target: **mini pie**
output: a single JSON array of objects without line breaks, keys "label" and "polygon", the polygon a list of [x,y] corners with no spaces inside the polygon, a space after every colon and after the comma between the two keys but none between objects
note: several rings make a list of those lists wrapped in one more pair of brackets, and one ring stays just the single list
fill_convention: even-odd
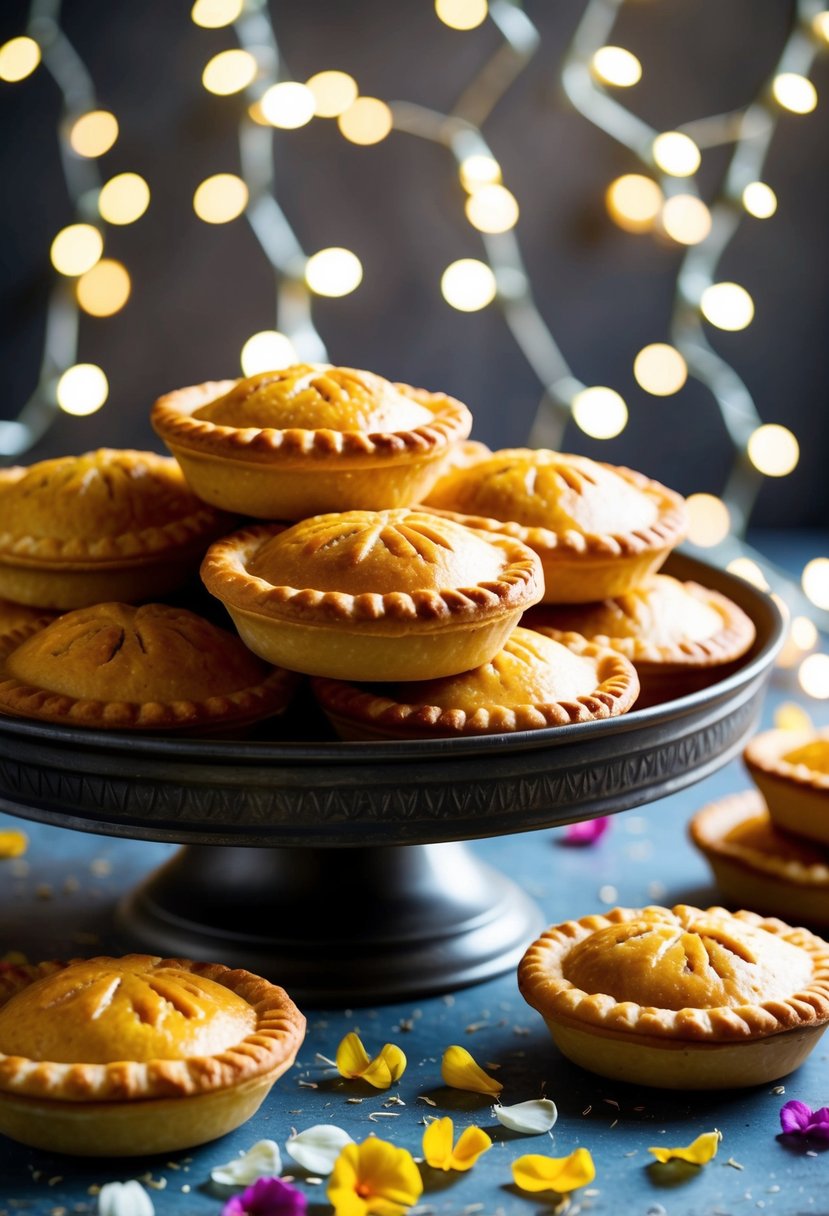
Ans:
[{"label": "mini pie", "polygon": [[261,524],[218,541],[209,549],[201,568],[206,588],[224,603],[245,643],[255,653],[290,670],[348,680],[409,680],[455,674],[489,661],[498,652],[523,611],[541,597],[543,587],[540,561],[529,548],[510,538],[476,531],[416,508],[375,512],[357,511],[313,517],[288,528]]},{"label": "mini pie", "polygon": [[733,914],[718,906],[704,910],[680,904],[673,908],[618,909],[553,926],[527,950],[519,966],[518,979],[523,998],[541,1013],[557,1046],[571,1060],[589,1070],[617,1080],[674,1089],[713,1089],[755,1085],[787,1075],[802,1063],[829,1022],[829,944],[803,929],[744,910]]},{"label": "mini pie", "polygon": [[298,520],[317,513],[360,508],[373,509],[402,506],[419,501],[437,478],[453,445],[468,436],[473,419],[465,405],[448,396],[390,382],[369,372],[320,364],[298,364],[279,371],[265,372],[241,380],[207,383],[178,390],[160,398],[152,409],[152,426],[180,462],[191,488],[205,501],[236,512],[268,519]]},{"label": "mini pie", "polygon": [[654,574],[641,586],[622,595],[592,604],[539,606],[531,610],[525,623],[565,643],[572,632],[613,649],[631,659],[637,670],[642,688],[637,709],[693,692],[727,675],[755,641],[755,626],[749,617],[726,596],[692,582],[682,582],[668,575]]},{"label": "mini pie", "polygon": [[692,841],[708,860],[723,895],[736,906],[748,906],[765,914],[784,916],[789,922],[829,928],[829,850],[777,830],[772,823],[762,796],[753,790],[730,796],[704,807],[692,818],[689,828]]},{"label": "mini pie", "polygon": [[327,679],[315,679],[312,685],[315,695],[340,736],[349,739],[394,738],[422,738],[521,731],[610,717],[627,711],[637,695],[638,681],[630,663],[614,652],[579,639],[569,648],[528,629],[516,626],[498,654],[488,663],[458,675],[420,682],[365,687]]},{"label": "mini pie", "polygon": [[817,731],[800,732],[781,730],[771,730],[755,736],[746,747],[743,758],[751,776],[765,798],[771,818],[776,827],[829,847],[829,728]]},{"label": "mini pie", "polygon": [[303,1040],[306,1020],[283,989],[251,973],[214,964],[138,955],[5,967],[0,972],[0,1131],[22,1143],[50,1151],[89,1156],[124,1156],[170,1152],[209,1141],[239,1126],[255,1113],[276,1079],[290,1067]]},{"label": "mini pie", "polygon": [[85,606],[107,599],[134,601],[158,598],[181,586],[196,569],[207,544],[229,528],[230,518],[203,503],[189,490],[177,462],[151,452],[101,449],[78,456],[67,456],[0,471],[0,595],[17,603],[62,610]]},{"label": "mini pie", "polygon": [[53,620],[57,614],[53,611],[28,606],[0,600],[0,646],[7,636],[12,634],[19,639],[31,632],[35,632]]},{"label": "mini pie", "polygon": [[133,605],[105,603],[64,614],[31,636],[25,631],[7,635],[0,645],[0,713],[77,726],[148,731],[187,730],[205,731],[242,725],[284,711],[297,681],[292,673],[268,667],[246,649],[237,637],[185,609],[159,604]]},{"label": "mini pie", "polygon": [[424,505],[447,512],[472,526],[505,533],[526,543],[541,556],[545,578],[545,604],[594,601],[620,595],[640,585],[657,569],[686,532],[684,501],[678,494],[632,470],[544,449],[506,449],[468,465],[448,469],[424,501]]}]

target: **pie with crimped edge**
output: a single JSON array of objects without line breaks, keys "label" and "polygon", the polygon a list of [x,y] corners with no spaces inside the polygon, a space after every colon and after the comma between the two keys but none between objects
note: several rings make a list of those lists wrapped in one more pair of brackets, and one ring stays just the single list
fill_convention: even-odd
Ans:
[{"label": "pie with crimped edge", "polygon": [[200,570],[207,589],[224,603],[247,647],[267,660],[296,671],[346,680],[411,680],[455,674],[489,661],[497,653],[524,610],[540,598],[543,588],[540,561],[528,547],[508,537],[480,532],[414,507],[376,512],[356,511],[316,516],[287,528],[276,524],[251,527],[215,543],[208,551]]},{"label": "pie with crimped edge", "polygon": [[17,638],[21,639],[29,633],[35,632],[56,618],[57,612],[0,600],[0,646],[7,636],[12,634]]},{"label": "pie with crimped edge", "polygon": [[751,790],[726,797],[701,809],[689,823],[690,839],[708,860],[722,894],[735,906],[748,906],[765,914],[785,917],[788,921],[824,929],[829,927],[829,849],[775,829],[759,791]]},{"label": "pie with crimped edge", "polygon": [[743,754],[744,761],[752,778],[764,797],[772,820],[776,827],[829,847],[829,728],[809,731],[772,730],[756,735],[748,744]]},{"label": "pie with crimped edge", "polygon": [[21,604],[64,610],[113,599],[134,601],[158,598],[178,588],[194,573],[208,543],[230,528],[230,517],[201,501],[189,489],[175,460],[150,452],[102,448],[79,456],[67,456],[0,470],[0,596]]},{"label": "pie with crimped edge", "polygon": [[756,632],[752,620],[728,597],[690,581],[683,582],[665,574],[654,574],[641,586],[619,596],[596,603],[573,605],[540,605],[531,610],[524,623],[566,643],[574,633],[623,654],[635,664],[642,687],[637,709],[696,691],[725,676],[753,644]]},{"label": "pie with crimped edge", "polygon": [[370,372],[321,364],[300,364],[234,381],[211,382],[181,389],[159,398],[152,410],[152,425],[181,465],[191,487],[205,501],[232,511],[268,519],[297,520],[319,513],[360,508],[376,509],[409,505],[426,494],[441,471],[452,446],[468,436],[473,421],[466,406],[449,396],[391,382]]},{"label": "pie with crimped edge", "polygon": [[630,663],[614,652],[579,639],[569,648],[536,632],[519,626],[513,630],[502,649],[488,663],[458,675],[412,683],[366,687],[328,679],[315,679],[312,685],[315,695],[340,736],[347,739],[424,738],[522,731],[611,717],[625,712],[637,697],[638,681]]},{"label": "pie with crimped edge", "polygon": [[672,548],[684,538],[687,521],[682,497],[639,472],[545,449],[504,449],[474,463],[450,468],[428,494],[423,505],[448,513],[471,526],[504,533],[525,542],[541,556],[545,578],[545,603],[588,602],[621,595],[643,583],[663,562]]},{"label": "pie with crimped edge", "polygon": [[680,905],[673,907],[620,908],[550,927],[526,952],[517,970],[521,994],[543,1017],[558,1048],[574,1063],[616,1080],[679,1090],[745,1087],[781,1078],[801,1065],[829,1022],[829,944],[806,930],[751,912]]},{"label": "pie with crimped edge", "polygon": [[239,1126],[255,1113],[276,1079],[291,1066],[304,1037],[305,1019],[283,989],[251,973],[216,964],[135,954],[119,958],[104,957],[18,966],[0,966],[0,1131],[19,1142],[49,1151],[88,1156],[132,1156],[175,1151],[212,1140]]},{"label": "pie with crimped edge", "polygon": [[0,643],[0,713],[74,726],[149,731],[185,730],[201,732],[240,726],[284,711],[297,683],[294,673],[268,666],[247,650],[238,637],[186,609],[160,604],[133,605],[104,603],[66,613],[32,635],[24,630],[8,634]]}]

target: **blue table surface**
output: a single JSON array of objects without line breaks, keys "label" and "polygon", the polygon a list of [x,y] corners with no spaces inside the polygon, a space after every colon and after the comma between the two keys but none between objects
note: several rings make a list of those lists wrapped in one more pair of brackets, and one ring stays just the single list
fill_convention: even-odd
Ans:
[{"label": "blue table surface", "polygon": [[[567,1063],[555,1049],[539,1016],[522,1001],[513,974],[448,995],[399,1004],[333,1011],[308,1009],[308,1033],[296,1065],[276,1085],[255,1118],[218,1142],[171,1156],[125,1160],[75,1159],[27,1149],[0,1136],[0,1216],[18,1212],[57,1216],[97,1212],[97,1188],[109,1181],[142,1180],[159,1216],[218,1216],[228,1195],[209,1182],[209,1171],[266,1137],[283,1147],[291,1131],[330,1121],[360,1140],[373,1133],[419,1155],[425,1115],[451,1114],[458,1130],[473,1122],[485,1128],[496,1142],[469,1174],[428,1175],[426,1190],[414,1211],[421,1216],[529,1216],[555,1211],[555,1197],[529,1196],[512,1186],[510,1163],[527,1152],[563,1156],[579,1145],[589,1148],[596,1165],[596,1181],[573,1196],[569,1211],[608,1216],[736,1216],[761,1210],[779,1216],[825,1216],[829,1211],[829,1157],[813,1144],[788,1145],[780,1136],[778,1108],[792,1097],[816,1107],[829,1105],[829,1036],[820,1042],[804,1067],[784,1081],[785,1096],[770,1084],[747,1090],[700,1094],[642,1089],[602,1079]],[[671,797],[618,815],[601,841],[585,849],[565,845],[563,828],[477,842],[469,847],[517,881],[538,901],[550,923],[622,905],[693,903],[703,907],[719,901],[706,864],[687,841],[686,822],[700,806],[751,785],[736,759],[705,781]],[[0,951],[21,950],[32,960],[112,951],[114,908],[123,894],[174,851],[174,846],[109,838],[0,817],[0,828],[22,826],[31,840],[24,859],[0,861]],[[441,1088],[441,1052],[451,1043],[464,1044],[482,1064],[496,1065],[505,1104],[545,1095],[555,1100],[560,1116],[551,1134],[528,1138],[507,1132],[493,1118],[488,1099]],[[342,1035],[357,1029],[370,1049],[396,1041],[410,1062],[400,1083],[385,1093],[334,1077],[318,1056],[333,1057]],[[715,1126],[724,1134],[718,1155],[707,1167],[659,1167],[647,1150],[652,1145],[682,1145]],[[811,701],[776,675],[766,699],[761,727],[771,726],[775,708],[785,701],[800,701],[818,725],[829,725],[829,702]],[[826,551],[818,539],[787,540],[775,556],[792,563]],[[313,1216],[330,1212],[322,1185],[299,1181]]]}]

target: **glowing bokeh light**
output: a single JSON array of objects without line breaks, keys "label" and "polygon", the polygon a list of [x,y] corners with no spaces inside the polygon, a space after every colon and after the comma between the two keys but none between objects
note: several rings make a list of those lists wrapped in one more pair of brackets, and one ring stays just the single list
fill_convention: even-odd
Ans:
[{"label": "glowing bokeh light", "polygon": [[500,165],[492,156],[485,154],[473,154],[464,158],[459,165],[459,174],[461,183],[465,190],[470,193],[486,185],[497,184],[501,182],[502,173]]},{"label": "glowing bokeh light", "polygon": [[359,258],[350,250],[339,247],[330,247],[321,250],[309,257],[305,269],[305,277],[308,287],[318,295],[337,298],[352,293],[360,284],[363,277],[363,268]]},{"label": "glowing bokeh light", "polygon": [[773,189],[765,183],[760,181],[755,181],[747,185],[742,192],[742,200],[745,210],[754,217],[762,219],[769,218],[777,211],[777,197]]},{"label": "glowing bokeh light", "polygon": [[797,616],[791,622],[791,633],[794,640],[799,649],[805,652],[810,650],[818,644],[819,636],[816,624],[810,618],[803,616]]},{"label": "glowing bokeh light", "polygon": [[818,100],[817,92],[813,84],[808,78],[797,73],[779,73],[772,82],[772,93],[779,106],[793,113],[802,115],[810,113],[816,108]]},{"label": "glowing bokeh light", "polygon": [[611,388],[603,386],[592,386],[582,390],[575,395],[571,404],[573,418],[581,430],[594,439],[608,439],[617,436],[626,426],[628,419],[628,410],[625,402],[621,395]]},{"label": "glowing bokeh light", "polygon": [[688,517],[688,538],[694,545],[704,548],[714,547],[721,543],[729,534],[731,527],[730,511],[724,501],[718,497],[707,493],[697,493],[689,496],[686,501]]},{"label": "glowing bokeh light", "polygon": [[37,67],[41,60],[41,52],[39,44],[33,39],[27,36],[20,36],[11,39],[0,47],[0,79],[10,83],[16,83],[28,77]]},{"label": "glowing bokeh light", "polygon": [[823,609],[829,609],[829,558],[819,557],[809,561],[803,569],[801,581],[803,590],[808,599],[817,606]]},{"label": "glowing bokeh light", "polygon": [[80,223],[67,226],[55,236],[50,249],[50,259],[55,269],[60,273],[70,277],[82,275],[93,267],[100,259],[103,249],[103,238],[98,229],[89,224]]},{"label": "glowing bokeh light", "polygon": [[111,112],[103,110],[94,110],[86,113],[77,118],[71,126],[68,136],[71,147],[77,154],[86,158],[96,158],[106,153],[114,145],[119,133],[118,121]]},{"label": "glowing bokeh light", "polygon": [[799,460],[799,446],[796,436],[787,428],[777,424],[765,424],[755,429],[748,439],[747,452],[749,459],[756,469],[767,476],[774,477],[786,476],[794,470]]},{"label": "glowing bokeh light", "polygon": [[497,290],[497,285],[494,273],[490,267],[479,260],[466,258],[455,261],[445,268],[441,278],[441,291],[444,298],[451,306],[460,311],[467,312],[479,311],[489,305],[495,297]]},{"label": "glowing bokeh light", "polygon": [[805,693],[815,699],[824,699],[829,698],[829,655],[818,653],[809,656],[803,660],[798,673],[799,684]]},{"label": "glowing bokeh light", "polygon": [[661,218],[662,226],[666,234],[678,243],[689,246],[698,244],[706,239],[710,232],[712,221],[711,213],[707,205],[699,198],[693,195],[679,194],[667,199],[662,210]]},{"label": "glowing bokeh light", "polygon": [[316,103],[314,94],[307,85],[294,81],[285,81],[269,87],[260,100],[261,110],[270,124],[281,129],[297,129],[307,124],[314,116]]},{"label": "glowing bokeh light", "polygon": [[266,330],[253,334],[245,343],[241,352],[241,366],[245,377],[290,366],[298,361],[297,351],[290,339],[284,334],[275,330]]},{"label": "glowing bokeh light", "polygon": [[244,181],[235,174],[222,173],[211,176],[200,183],[193,196],[193,205],[195,213],[202,221],[212,224],[220,224],[232,221],[243,213],[248,203],[248,188]]},{"label": "glowing bokeh light", "polygon": [[354,78],[345,72],[334,70],[326,70],[315,74],[306,81],[306,86],[313,94],[315,105],[315,113],[316,117],[331,118],[337,117],[352,105],[358,96],[358,87]]},{"label": "glowing bokeh light", "polygon": [[440,20],[449,27],[458,30],[471,30],[481,25],[488,15],[488,0],[435,0],[435,11]]},{"label": "glowing bokeh light", "polygon": [[352,143],[364,146],[380,143],[391,132],[393,125],[392,111],[387,104],[378,98],[362,96],[357,98],[349,108],[339,115],[337,122],[341,134]]},{"label": "glowing bokeh light", "polygon": [[730,282],[720,282],[711,285],[703,291],[700,301],[700,309],[702,314],[712,325],[725,331],[739,331],[746,328],[754,318],[754,305],[751,295],[740,285]]},{"label": "glowing bokeh light", "polygon": [[773,721],[775,729],[802,732],[814,729],[811,718],[801,706],[794,702],[785,702],[775,710]]},{"label": "glowing bokeh light", "polygon": [[657,166],[670,176],[685,177],[693,175],[697,170],[701,162],[701,154],[697,145],[689,136],[672,130],[658,135],[652,144],[652,155]]},{"label": "glowing bokeh light", "polygon": [[824,10],[815,14],[812,19],[812,29],[817,36],[827,43],[829,43],[829,11]]},{"label": "glowing bokeh light", "polygon": [[71,366],[63,373],[57,382],[56,395],[58,404],[63,411],[74,416],[87,416],[101,408],[108,396],[109,387],[106,375],[98,365],[87,363],[82,363]]},{"label": "glowing bokeh light", "polygon": [[126,225],[135,221],[145,213],[150,201],[150,189],[145,179],[136,173],[126,172],[115,176],[105,183],[99,194],[98,207],[102,218],[113,225]]},{"label": "glowing bokeh light", "polygon": [[123,264],[113,259],[101,259],[95,266],[80,277],[76,285],[76,293],[79,304],[84,311],[93,316],[100,317],[110,316],[121,310],[129,299],[131,288],[130,276]]},{"label": "glowing bokeh light", "polygon": [[768,591],[769,585],[766,578],[758,564],[748,557],[738,557],[728,563],[726,567],[727,571],[743,579],[763,591]]},{"label": "glowing bokeh light", "polygon": [[686,361],[678,350],[670,344],[662,343],[653,343],[643,348],[635,358],[633,368],[634,376],[638,384],[646,391],[656,396],[669,396],[679,391],[686,383],[688,371]]},{"label": "glowing bokeh light", "polygon": [[513,194],[504,185],[493,184],[483,186],[473,191],[466,200],[465,209],[466,217],[475,228],[488,234],[495,234],[507,231],[514,227],[519,217],[519,206]]},{"label": "glowing bokeh light", "polygon": [[607,189],[605,199],[608,212],[617,225],[626,231],[634,233],[650,231],[663,205],[663,194],[658,184],[650,178],[640,174],[626,174],[614,180]]},{"label": "glowing bokeh light", "polygon": [[603,83],[617,87],[630,87],[638,83],[642,76],[642,67],[638,58],[628,50],[615,46],[603,46],[594,53],[591,64],[594,75]]},{"label": "glowing bokeh light", "polygon": [[244,0],[195,0],[191,10],[191,18],[195,24],[203,28],[212,29],[222,28],[234,22],[240,15],[244,6]]},{"label": "glowing bokeh light", "polygon": [[242,91],[255,79],[258,69],[257,60],[247,51],[236,48],[220,52],[209,60],[202,73],[202,82],[206,90],[216,95],[227,96]]}]

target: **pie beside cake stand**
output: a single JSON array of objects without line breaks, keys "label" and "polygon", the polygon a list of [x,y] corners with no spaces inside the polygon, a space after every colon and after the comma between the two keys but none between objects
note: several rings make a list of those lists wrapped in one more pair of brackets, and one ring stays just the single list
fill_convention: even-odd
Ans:
[{"label": "pie beside cake stand", "polygon": [[124,947],[244,967],[282,983],[296,997],[319,1003],[395,999],[454,989],[511,969],[542,926],[541,912],[516,883],[478,859],[461,841],[567,824],[654,801],[705,777],[737,754],[755,727],[772,664],[783,638],[783,622],[773,600],[749,584],[692,558],[674,554],[665,570],[720,591],[736,601],[755,622],[757,642],[731,674],[697,693],[613,719],[519,733],[455,739],[367,743],[162,738],[66,728],[9,717],[0,728],[0,808],[15,815],[68,828],[138,839],[183,843],[184,847],[122,900],[117,918]]}]

